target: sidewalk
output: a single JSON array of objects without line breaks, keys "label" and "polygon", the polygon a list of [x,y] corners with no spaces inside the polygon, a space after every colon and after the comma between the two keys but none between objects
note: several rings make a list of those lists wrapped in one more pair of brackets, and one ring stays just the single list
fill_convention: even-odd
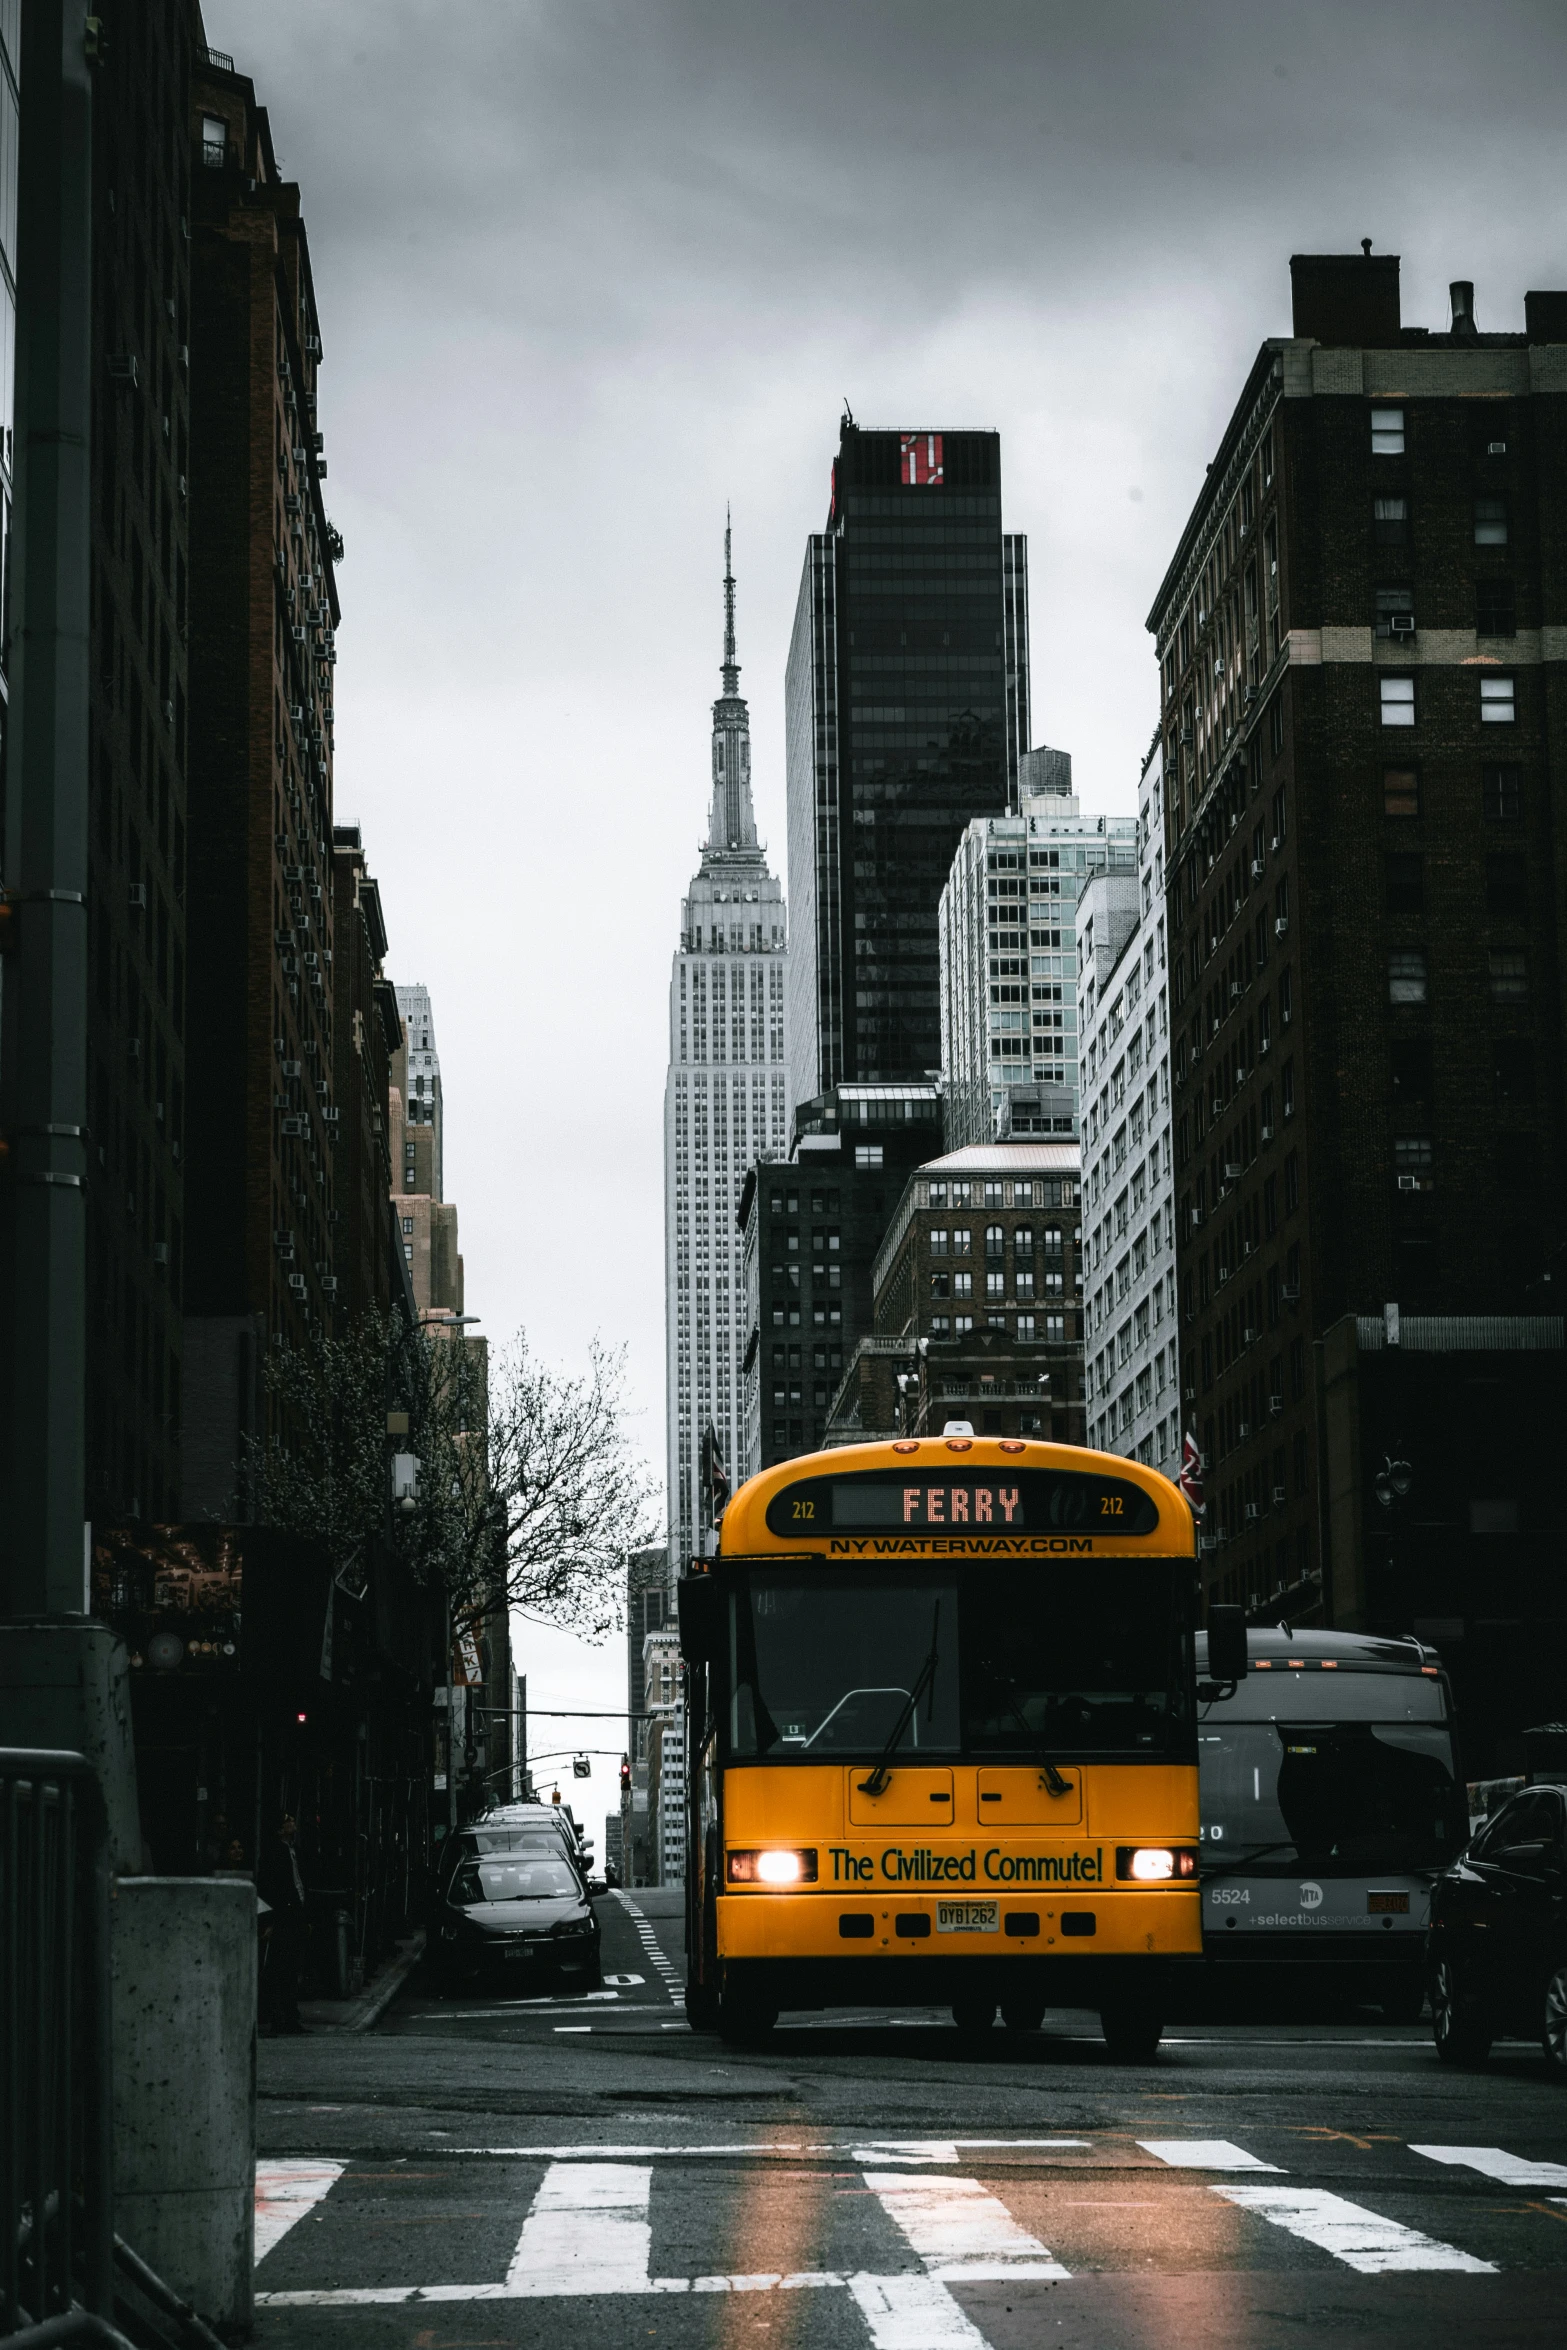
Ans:
[{"label": "sidewalk", "polygon": [[395,1954],[363,1991],[350,2000],[323,1999],[301,2000],[299,2010],[301,2020],[308,2030],[355,2032],[369,2030],[395,1997],[422,1956],[426,1936],[422,1928],[397,1944]]}]

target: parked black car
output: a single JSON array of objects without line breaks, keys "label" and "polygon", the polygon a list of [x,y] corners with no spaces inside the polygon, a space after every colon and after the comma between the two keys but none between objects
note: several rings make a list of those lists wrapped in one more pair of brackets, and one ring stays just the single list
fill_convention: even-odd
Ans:
[{"label": "parked black car", "polygon": [[442,1901],[453,1876],[464,1863],[490,1855],[529,1852],[563,1856],[586,1888],[587,1876],[575,1837],[553,1808],[520,1805],[489,1811],[451,1833],[440,1847],[436,1870],[437,1905]]},{"label": "parked black car", "polygon": [[600,1928],[581,1877],[562,1852],[535,1848],[469,1856],[460,1861],[440,1900],[431,1947],[438,1975],[450,1988],[498,1978],[513,1990],[592,1990],[600,1987]]},{"label": "parked black car", "polygon": [[1483,2064],[1495,2039],[1504,2035],[1540,2041],[1548,2074],[1567,2085],[1567,1792],[1560,1786],[1534,1785],[1517,1794],[1481,1828],[1456,1863],[1438,1878],[1433,1895],[1430,1953],[1430,1991],[1436,2052],[1443,2061],[1455,2064]]}]

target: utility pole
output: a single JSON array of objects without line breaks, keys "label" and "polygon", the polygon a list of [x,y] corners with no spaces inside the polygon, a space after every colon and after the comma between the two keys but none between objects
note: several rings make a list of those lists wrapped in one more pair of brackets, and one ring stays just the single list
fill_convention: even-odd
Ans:
[{"label": "utility pole", "polygon": [[92,93],[98,31],[82,0],[24,0],[21,37],[14,539],[0,1027],[0,1486],[6,1525],[0,1548],[0,1698],[15,1742],[83,1750],[102,1775],[117,1858],[139,1849],[124,1656],[105,1628],[89,1623],[90,1531],[86,1523],[86,1276],[88,904],[88,747],[92,365],[91,241]]}]

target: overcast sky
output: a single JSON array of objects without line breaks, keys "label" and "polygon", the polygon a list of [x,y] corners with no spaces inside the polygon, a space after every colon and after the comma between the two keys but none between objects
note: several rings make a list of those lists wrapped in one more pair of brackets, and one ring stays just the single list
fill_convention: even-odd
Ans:
[{"label": "overcast sky", "polygon": [[[208,37],[255,77],[285,171],[302,184],[323,332],[328,508],[345,535],[336,748],[338,820],[359,820],[384,892],[394,977],[430,985],[446,1093],[446,1191],[459,1203],[469,1309],[570,1367],[594,1331],[626,1345],[637,1429],[660,1471],[663,1454],[661,1106],[669,961],[705,815],[710,702],[718,689],[723,506],[733,502],[743,688],[751,700],[759,822],[783,859],[783,666],[806,533],[821,526],[842,398],[865,425],[999,427],[1006,526],[1030,537],[1034,737],[1070,749],[1085,806],[1125,813],[1157,712],[1146,612],[1260,339],[1288,330],[1291,250],[1400,251],[1406,322],[1446,328],[1448,281],[1473,278],[1481,328],[1521,329],[1524,289],[1567,285],[1561,134],[1567,11],[1557,5],[1069,5],[1020,0],[207,0]],[[535,1704],[617,1702],[624,1656],[544,1639],[525,1654]],[[602,1822],[612,1781],[596,1776],[589,1807]]]}]

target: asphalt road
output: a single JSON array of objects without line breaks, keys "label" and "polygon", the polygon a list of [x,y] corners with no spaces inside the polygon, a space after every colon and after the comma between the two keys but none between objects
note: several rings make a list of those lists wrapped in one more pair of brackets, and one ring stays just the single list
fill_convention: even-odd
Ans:
[{"label": "asphalt road", "polygon": [[677,1898],[650,1892],[603,1903],[605,1992],[586,1998],[437,1997],[416,1978],[373,2032],[263,2042],[260,2072],[258,2342],[308,2350],[495,2350],[549,2344],[669,2350],[745,2343],[759,2350],[1196,2350],[1358,2345],[1429,2350],[1433,2327],[1484,2350],[1543,2350],[1567,2340],[1567,2094],[1546,2080],[1536,2051],[1511,2043],[1478,2075],[1438,2068],[1426,2027],[1390,2028],[1367,2012],[1326,2022],[1175,2026],[1151,2066],[1110,2066],[1093,2016],[1054,2011],[1041,2034],[970,2049],[938,2010],[787,2019],[764,2052],[737,2054],[685,2027]]}]

